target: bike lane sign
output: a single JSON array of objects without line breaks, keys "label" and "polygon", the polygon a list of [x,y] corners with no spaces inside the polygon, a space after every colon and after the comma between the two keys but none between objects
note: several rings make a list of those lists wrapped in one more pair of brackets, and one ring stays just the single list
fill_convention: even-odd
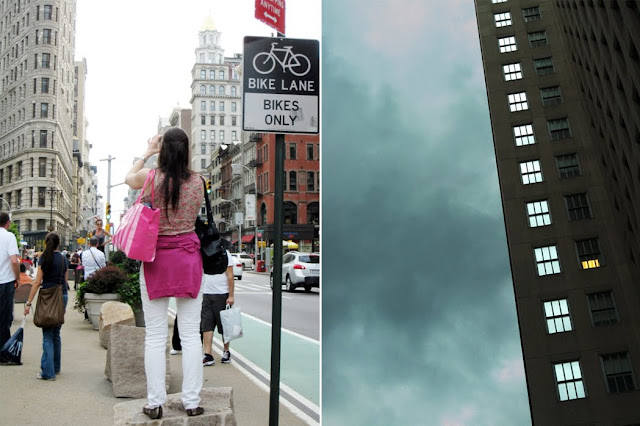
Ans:
[{"label": "bike lane sign", "polygon": [[255,132],[304,134],[319,134],[319,96],[320,92],[319,69],[319,44],[318,40],[245,36],[244,41],[243,68],[243,130]]}]

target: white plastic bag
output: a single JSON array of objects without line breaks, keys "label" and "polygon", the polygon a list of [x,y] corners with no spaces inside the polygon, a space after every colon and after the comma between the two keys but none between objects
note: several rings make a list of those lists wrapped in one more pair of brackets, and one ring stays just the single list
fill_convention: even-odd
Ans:
[{"label": "white plastic bag", "polygon": [[226,305],[226,309],[220,312],[220,317],[223,330],[223,342],[226,343],[232,340],[243,336],[241,311],[239,307]]}]

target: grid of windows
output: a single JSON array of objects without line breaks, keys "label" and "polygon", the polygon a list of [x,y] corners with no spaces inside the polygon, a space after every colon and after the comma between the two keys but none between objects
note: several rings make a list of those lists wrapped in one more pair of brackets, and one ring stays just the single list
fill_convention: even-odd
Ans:
[{"label": "grid of windows", "polygon": [[534,160],[532,161],[524,162],[520,163],[520,168],[522,179],[522,184],[531,184],[541,182],[544,180],[542,174],[539,160]]},{"label": "grid of windows", "polygon": [[566,299],[560,299],[558,300],[548,301],[543,303],[545,316],[547,324],[548,333],[551,334],[570,331],[572,330],[572,325],[569,313],[568,303]]},{"label": "grid of windows", "polygon": [[549,120],[548,125],[551,140],[557,140],[571,137],[571,132],[569,124],[568,118],[564,117],[559,119]]},{"label": "grid of windows", "polygon": [[512,24],[511,13],[509,12],[502,12],[504,13],[500,13],[494,14],[495,26],[498,27],[510,26]]},{"label": "grid of windows", "polygon": [[561,90],[559,86],[554,86],[552,87],[541,88],[540,91],[541,96],[543,105],[546,106],[552,105],[559,104],[563,102]]},{"label": "grid of windows", "polygon": [[513,80],[522,79],[522,72],[520,63],[515,63],[511,64],[503,65],[503,69],[504,77],[505,81],[509,81]]},{"label": "grid of windows", "polygon": [[546,31],[542,30],[544,31],[539,31],[528,33],[528,38],[530,47],[536,47],[547,46],[548,44],[548,40],[547,36]]},{"label": "grid of windows", "polygon": [[594,293],[587,295],[593,326],[603,326],[612,325],[618,323],[618,317],[614,299],[611,291],[606,291],[602,292]]},{"label": "grid of windows", "polygon": [[602,355],[601,358],[603,369],[605,373],[608,392],[613,393],[628,392],[636,389],[631,363],[627,352],[621,352],[612,354]]},{"label": "grid of windows", "polygon": [[533,61],[536,74],[540,76],[543,75],[551,74],[555,72],[555,70],[552,57],[544,57],[546,58],[535,59]]},{"label": "grid of windows", "polygon": [[602,261],[602,256],[599,244],[599,240],[596,238],[581,240],[575,242],[579,260],[582,269],[587,269],[600,268]]},{"label": "grid of windows", "polygon": [[540,11],[538,6],[533,6],[535,7],[531,7],[522,9],[524,20],[526,22],[531,22],[536,21],[541,19],[541,16]]},{"label": "grid of windows", "polygon": [[530,227],[538,227],[550,225],[551,221],[548,204],[547,200],[540,200],[542,201],[531,202],[526,204],[526,208]]},{"label": "grid of windows", "polygon": [[561,272],[561,271],[556,245],[536,248],[535,247],[534,251],[538,275],[543,276],[553,274],[557,274]]},{"label": "grid of windows", "polygon": [[558,394],[560,401],[564,401],[582,398],[586,397],[579,361],[574,361],[554,364],[555,373],[558,390]]},{"label": "grid of windows", "polygon": [[520,93],[509,94],[508,97],[509,108],[511,112],[526,110],[528,109],[528,104],[527,99],[526,92],[518,92]]},{"label": "grid of windows", "polygon": [[504,53],[516,51],[517,49],[517,45],[515,36],[509,36],[507,37],[503,37],[498,39],[498,41],[500,53]]},{"label": "grid of windows", "polygon": [[524,124],[526,125],[514,126],[513,129],[514,138],[516,146],[521,146],[526,145],[535,144],[535,138],[532,124]]},{"label": "grid of windows", "polygon": [[576,221],[581,220],[588,219],[592,217],[589,201],[586,193],[580,193],[578,194],[571,194],[564,197],[568,215],[569,221]]},{"label": "grid of windows", "polygon": [[573,177],[581,175],[581,171],[577,155],[578,154],[573,153],[569,154],[556,156],[556,161],[559,174],[561,179]]}]

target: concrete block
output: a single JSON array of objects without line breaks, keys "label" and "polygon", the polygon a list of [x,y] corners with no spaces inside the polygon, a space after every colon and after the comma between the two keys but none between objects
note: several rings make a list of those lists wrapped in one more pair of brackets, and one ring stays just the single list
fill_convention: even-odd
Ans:
[{"label": "concrete block", "polygon": [[[105,368],[105,374],[112,383],[114,395],[118,397],[124,397],[143,398],[147,396],[146,376],[144,362],[144,342],[146,329],[132,325],[113,324],[111,327],[110,340],[107,351],[107,360]],[[165,348],[166,368],[165,386],[168,391],[170,377],[169,346],[168,341]]]},{"label": "concrete block", "polygon": [[163,405],[163,418],[156,420],[152,420],[141,411],[147,402],[146,398],[119,403],[114,406],[114,425],[118,426],[147,424],[151,425],[174,426],[182,425],[197,426],[203,425],[220,426],[237,426],[233,406],[233,391],[231,387],[220,387],[216,388],[203,388],[200,394],[202,400],[200,405],[206,410],[201,416],[188,417],[181,401],[181,393],[172,394],[168,395],[167,403]]},{"label": "concrete block", "polygon": [[111,326],[114,324],[131,325],[135,325],[135,319],[133,311],[129,305],[121,302],[111,301],[104,303],[100,309],[99,326],[99,336],[101,347],[108,348]]}]

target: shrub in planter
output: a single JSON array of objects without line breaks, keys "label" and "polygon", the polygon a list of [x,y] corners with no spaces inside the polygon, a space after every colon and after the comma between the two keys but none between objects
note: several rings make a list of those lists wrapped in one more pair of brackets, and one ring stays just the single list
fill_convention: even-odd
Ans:
[{"label": "shrub in planter", "polygon": [[128,279],[125,281],[118,287],[117,292],[119,294],[121,302],[130,305],[132,309],[135,313],[140,311],[142,306],[140,291],[139,273],[136,272],[128,275]]},{"label": "shrub in planter", "polygon": [[119,250],[110,255],[110,263],[122,269],[126,273],[130,275],[139,272],[141,262],[139,261],[128,258],[121,250]]},{"label": "shrub in planter", "polygon": [[129,279],[128,275],[116,266],[106,266],[93,273],[87,281],[79,284],[76,293],[76,300],[73,308],[80,312],[84,312],[86,306],[85,297],[86,293],[102,294],[111,293],[117,293],[119,286]]}]

